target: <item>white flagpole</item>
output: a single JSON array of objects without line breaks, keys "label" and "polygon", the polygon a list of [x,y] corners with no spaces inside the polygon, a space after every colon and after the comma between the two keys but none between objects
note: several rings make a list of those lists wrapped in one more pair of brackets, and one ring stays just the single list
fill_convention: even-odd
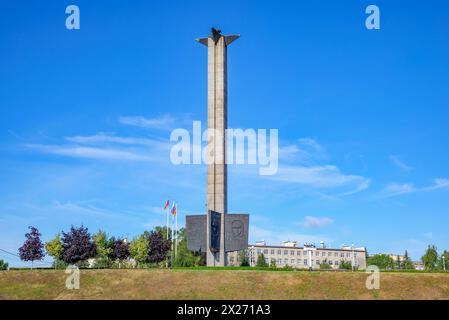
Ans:
[{"label": "white flagpole", "polygon": [[[169,215],[170,207],[168,204],[168,207],[163,211],[166,211],[166,238],[168,241],[169,237],[168,229],[169,225]],[[167,255],[166,262],[166,268],[168,268],[168,257]],[[169,202],[168,198],[167,199]]]},{"label": "white flagpole", "polygon": [[178,226],[177,222],[178,218],[178,206],[176,207],[175,224],[176,235],[175,250],[175,258],[177,255],[178,238]]},{"label": "white flagpole", "polygon": [[[172,219],[171,238],[171,258],[172,262],[171,265],[173,268],[173,263],[174,259],[173,255],[174,247],[174,222],[173,213],[171,221]],[[172,210],[174,206],[175,208],[175,202],[173,202]]]}]

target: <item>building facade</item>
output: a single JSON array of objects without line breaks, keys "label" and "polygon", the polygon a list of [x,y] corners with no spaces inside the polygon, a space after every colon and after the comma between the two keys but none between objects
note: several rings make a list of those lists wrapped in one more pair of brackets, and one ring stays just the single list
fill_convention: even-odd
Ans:
[{"label": "building facade", "polygon": [[[319,269],[321,264],[325,263],[329,264],[332,269],[339,269],[341,262],[348,262],[355,267],[362,270],[366,268],[366,248],[362,247],[342,247],[339,249],[331,248],[327,248],[323,245],[318,248],[312,245],[297,246],[296,242],[285,242],[280,245],[267,245],[261,241],[253,245],[249,245],[247,253],[249,258],[250,266],[256,266],[258,256],[262,254],[264,255],[266,263],[269,264],[274,260],[277,267],[283,267],[287,266],[299,269]],[[240,266],[239,252],[233,252],[228,255],[229,265]]]}]

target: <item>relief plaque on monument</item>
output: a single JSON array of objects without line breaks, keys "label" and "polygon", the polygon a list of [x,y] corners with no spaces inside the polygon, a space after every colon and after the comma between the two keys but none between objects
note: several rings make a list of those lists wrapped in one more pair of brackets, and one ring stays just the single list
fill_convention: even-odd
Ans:
[{"label": "relief plaque on monument", "polygon": [[221,219],[221,214],[217,212],[209,210],[210,220],[210,250],[213,252],[218,252],[220,249],[220,241]]}]

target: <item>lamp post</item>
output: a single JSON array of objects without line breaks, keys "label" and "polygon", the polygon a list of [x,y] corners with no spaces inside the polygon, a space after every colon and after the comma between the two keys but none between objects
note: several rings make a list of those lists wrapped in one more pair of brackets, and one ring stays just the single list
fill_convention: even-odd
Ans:
[{"label": "lamp post", "polygon": [[354,245],[353,243],[351,247],[352,249],[352,272],[354,272],[355,266],[355,254],[354,249]]}]

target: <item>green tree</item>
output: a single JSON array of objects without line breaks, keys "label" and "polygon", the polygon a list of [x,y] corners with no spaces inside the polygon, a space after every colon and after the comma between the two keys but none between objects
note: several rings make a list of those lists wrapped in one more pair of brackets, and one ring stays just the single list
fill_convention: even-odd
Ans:
[{"label": "green tree", "polygon": [[406,270],[414,270],[415,268],[412,261],[409,256],[408,253],[407,249],[404,254],[404,259],[402,263],[402,268]]},{"label": "green tree", "polygon": [[328,262],[326,258],[325,260],[320,263],[320,269],[330,269],[332,268]]},{"label": "green tree", "polygon": [[96,250],[97,254],[98,257],[104,259],[108,259],[108,258],[112,252],[112,249],[106,233],[104,231],[100,230],[97,233],[92,236],[92,238],[96,246]]},{"label": "green tree", "polygon": [[241,252],[240,250],[238,257],[239,257],[240,265],[241,266],[250,266],[248,254],[247,250],[242,250]]},{"label": "green tree", "polygon": [[137,262],[138,266],[141,266],[147,262],[149,250],[149,244],[146,235],[142,235],[138,237],[133,239],[130,244],[130,256]]},{"label": "green tree", "polygon": [[425,253],[422,257],[421,259],[424,265],[425,270],[428,271],[433,271],[437,269],[438,256],[437,247],[433,245],[429,245]]},{"label": "green tree", "polygon": [[200,265],[201,261],[201,254],[192,252],[187,249],[187,245],[186,232],[185,228],[181,228],[178,232],[178,241],[177,254],[175,257],[173,265],[177,267],[189,267],[196,266]]},{"label": "green tree", "polygon": [[7,270],[8,268],[8,263],[1,259],[0,260],[0,270]]},{"label": "green tree", "polygon": [[352,270],[352,262],[350,261],[341,261],[339,265],[339,269]]},{"label": "green tree", "polygon": [[257,259],[256,266],[259,267],[267,267],[268,265],[265,259],[265,257],[263,253],[259,254]]},{"label": "green tree", "polygon": [[63,246],[59,232],[53,239],[45,243],[45,249],[48,255],[49,255],[54,258],[53,265],[55,269],[61,268],[65,268],[63,267],[67,265],[62,260]]},{"label": "green tree", "polygon": [[[163,226],[157,226],[152,229],[156,232],[160,232],[163,236],[164,239],[167,239],[167,227]],[[168,239],[171,240],[172,236],[172,232],[171,228],[168,228]],[[178,242],[180,238],[179,237],[182,229],[185,229],[183,228],[178,231]],[[148,233],[147,230],[146,232]],[[184,230],[183,232],[185,232]]]},{"label": "green tree", "polygon": [[273,258],[272,260],[271,258],[270,264],[270,268],[277,268],[276,260]]},{"label": "green tree", "polygon": [[377,255],[370,256],[367,260],[367,265],[375,265],[381,269],[392,269],[394,266],[394,262],[392,258],[388,255],[384,254],[375,254]]},{"label": "green tree", "polygon": [[62,256],[63,248],[63,247],[60,234],[58,233],[53,239],[45,243],[45,248],[46,252],[56,260],[60,260]]},{"label": "green tree", "polygon": [[444,250],[438,261],[438,269],[441,270],[445,270],[445,271],[449,270],[449,252],[446,250]]}]

